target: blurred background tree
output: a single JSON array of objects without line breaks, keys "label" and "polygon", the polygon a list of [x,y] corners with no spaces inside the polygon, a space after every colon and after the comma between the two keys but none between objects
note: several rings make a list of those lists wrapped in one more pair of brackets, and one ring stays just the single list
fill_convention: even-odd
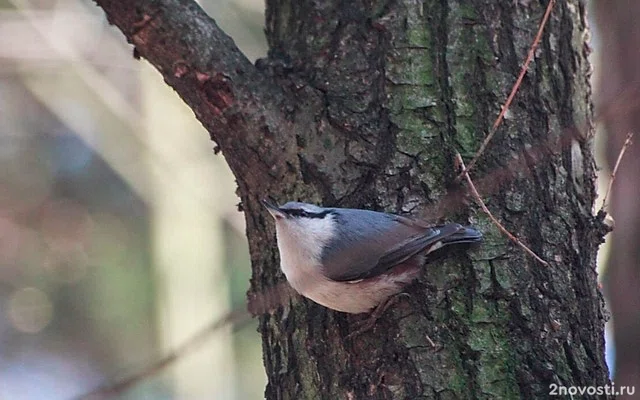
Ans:
[{"label": "blurred background tree", "polygon": [[[0,399],[69,399],[111,380],[122,378],[145,367],[235,306],[244,307],[250,272],[243,218],[236,208],[235,184],[226,164],[211,151],[212,145],[201,125],[149,65],[135,60],[120,33],[106,23],[103,12],[94,4],[83,0],[36,1],[0,0],[0,323]],[[253,323],[234,334],[231,327],[218,331],[198,353],[185,358],[174,368],[137,386],[122,398],[261,398],[265,382],[259,338]],[[211,1],[200,3],[219,18],[248,56],[255,58],[265,53],[261,1]]]},{"label": "blurred background tree", "polygon": [[612,170],[627,135],[631,132],[635,134],[635,145],[631,146],[621,162],[611,195],[611,213],[615,222],[615,229],[611,236],[611,245],[608,255],[605,279],[605,286],[613,316],[614,340],[617,349],[614,368],[614,379],[616,384],[633,386],[640,390],[640,147],[638,143],[640,139],[640,25],[637,20],[640,15],[640,3],[636,1],[616,0],[607,2],[593,1],[596,26],[596,37],[599,44],[597,51],[597,84],[596,88],[597,114],[605,144],[606,165]]}]

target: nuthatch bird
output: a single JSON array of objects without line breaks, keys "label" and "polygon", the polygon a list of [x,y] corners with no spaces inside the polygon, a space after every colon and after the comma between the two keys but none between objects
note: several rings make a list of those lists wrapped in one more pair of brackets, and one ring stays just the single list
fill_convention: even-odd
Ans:
[{"label": "nuthatch bird", "polygon": [[338,208],[325,208],[301,202],[289,202],[281,206],[263,199],[263,203],[275,220],[277,240],[281,262],[281,268],[291,286],[300,294],[330,309],[350,313],[361,313],[368,312],[402,290],[404,286],[410,283],[419,276],[421,266],[425,263],[427,255],[445,246],[482,241],[482,235],[477,230],[454,223],[435,226],[429,226],[422,221],[387,213],[356,209]]}]

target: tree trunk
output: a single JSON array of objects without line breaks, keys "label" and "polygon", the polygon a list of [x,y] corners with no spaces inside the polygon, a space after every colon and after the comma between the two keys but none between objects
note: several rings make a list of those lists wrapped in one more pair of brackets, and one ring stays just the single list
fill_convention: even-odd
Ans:
[{"label": "tree trunk", "polygon": [[[253,67],[218,28],[193,2],[185,0],[97,0],[113,23],[120,27],[141,56],[149,60],[192,108],[224,154],[237,179],[246,220],[253,265],[251,307],[259,312],[268,380],[267,399],[463,398],[547,398],[555,386],[608,384],[604,355],[602,298],[596,284],[595,255],[602,236],[601,224],[593,217],[594,168],[591,150],[592,118],[584,6],[579,0],[556,3],[536,56],[505,120],[472,173],[482,196],[497,219],[551,265],[544,267],[506,239],[456,183],[455,152],[470,160],[488,132],[514,82],[547,6],[538,2],[401,0],[393,2],[267,0],[267,34],[270,56]],[[258,200],[269,194],[281,201],[299,199],[324,205],[376,209],[439,220],[475,223],[486,237],[480,249],[456,254],[426,268],[422,279],[407,289],[409,296],[387,311],[372,330],[350,340],[344,339],[365,316],[336,313],[294,294],[290,299],[279,268],[272,221]]]}]

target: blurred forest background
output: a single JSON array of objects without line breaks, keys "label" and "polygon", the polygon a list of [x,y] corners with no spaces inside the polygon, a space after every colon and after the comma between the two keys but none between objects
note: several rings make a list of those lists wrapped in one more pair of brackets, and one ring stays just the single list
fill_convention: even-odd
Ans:
[{"label": "blurred forest background", "polygon": [[[86,0],[0,0],[0,400],[70,399],[107,382],[118,380],[144,368],[232,309],[245,307],[250,269],[242,214],[237,212],[234,180],[222,157],[215,155],[210,137],[191,112],[146,62],[133,59],[132,48],[93,2]],[[265,380],[256,321],[242,327],[218,330],[204,346],[160,374],[137,385],[122,397],[126,399],[263,399]],[[262,0],[200,0],[201,4],[251,60],[266,56]]]},{"label": "blurred forest background", "polygon": [[[107,23],[103,11],[88,0],[0,0],[0,400],[70,399],[107,382],[126,377],[164,355],[234,307],[245,308],[250,270],[243,215],[237,211],[234,180],[222,156],[215,154],[208,134],[189,110],[148,63],[135,60],[122,34]],[[122,398],[135,399],[263,399],[265,381],[256,322],[235,331],[231,327],[217,331],[205,345],[161,374],[134,387]],[[208,0],[199,2],[252,60],[265,55],[263,4],[260,0]]]}]

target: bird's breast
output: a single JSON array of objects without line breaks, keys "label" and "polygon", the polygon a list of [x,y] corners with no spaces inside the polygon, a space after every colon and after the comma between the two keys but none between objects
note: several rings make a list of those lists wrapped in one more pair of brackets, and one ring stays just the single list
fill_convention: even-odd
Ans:
[{"label": "bird's breast", "polygon": [[310,259],[295,257],[286,257],[281,259],[281,268],[289,283],[299,294],[312,300],[317,303],[334,310],[350,313],[363,313],[369,311],[390,296],[400,291],[407,284],[417,277],[419,269],[414,267],[406,268],[399,266],[400,271],[396,271],[369,279],[342,282],[329,279],[322,274],[321,265],[310,263]]},{"label": "bird's breast", "polygon": [[317,261],[315,260],[313,256],[299,247],[290,246],[288,247],[286,242],[284,241],[279,242],[279,250],[281,262],[280,266],[282,271],[293,288],[302,293],[304,282],[310,279],[309,276],[314,274],[314,270],[319,268]]}]

